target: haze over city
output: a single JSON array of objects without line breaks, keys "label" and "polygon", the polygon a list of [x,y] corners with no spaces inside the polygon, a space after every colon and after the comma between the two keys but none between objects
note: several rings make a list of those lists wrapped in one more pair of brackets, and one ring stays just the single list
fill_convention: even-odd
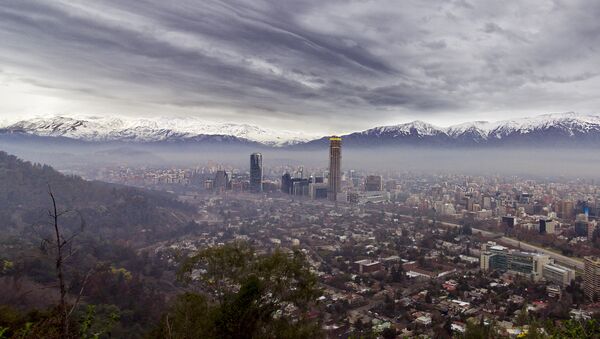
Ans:
[{"label": "haze over city", "polygon": [[600,76],[600,3],[575,0],[492,1],[296,0],[71,1],[23,0],[0,4],[0,339],[286,338],[395,339],[600,338]]}]

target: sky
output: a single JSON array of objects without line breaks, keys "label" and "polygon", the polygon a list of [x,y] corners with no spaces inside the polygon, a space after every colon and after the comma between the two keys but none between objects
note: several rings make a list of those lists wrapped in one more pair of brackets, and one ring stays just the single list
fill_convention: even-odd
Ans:
[{"label": "sky", "polygon": [[209,122],[249,123],[265,127],[319,133],[339,133],[418,120],[443,126],[472,120],[496,120],[570,111],[596,115],[600,102],[600,2],[577,0],[480,1],[340,0],[124,1],[18,1],[4,1],[0,7],[0,121],[58,114],[145,117],[200,117]]}]

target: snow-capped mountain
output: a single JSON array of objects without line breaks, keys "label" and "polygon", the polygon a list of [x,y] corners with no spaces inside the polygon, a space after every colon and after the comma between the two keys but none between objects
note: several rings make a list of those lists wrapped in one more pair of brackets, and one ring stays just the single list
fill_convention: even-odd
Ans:
[{"label": "snow-capped mountain", "polygon": [[[20,134],[47,137],[58,137],[95,142],[104,141],[147,142],[176,142],[183,141],[200,143],[204,142],[221,143],[258,143],[267,146],[288,146],[296,149],[327,146],[327,138],[314,139],[299,132],[266,129],[246,124],[220,123],[222,124],[208,123],[198,118],[151,118],[146,119],[94,117],[90,118],[77,118],[61,116],[25,120],[0,127],[0,134]],[[570,113],[547,114],[526,118],[494,122],[480,121],[463,123],[446,127],[440,127],[420,121],[415,121],[398,125],[377,127],[360,132],[343,135],[344,145],[348,147],[368,147],[401,145],[448,146],[476,146],[493,145],[538,146],[583,146],[587,145],[600,146],[600,116]]]},{"label": "snow-capped mountain", "polygon": [[[480,121],[463,123],[446,127],[440,127],[419,121],[390,126],[377,127],[360,132],[343,135],[344,145],[351,146],[410,145],[449,146],[506,145],[530,146],[581,145],[600,145],[600,116],[579,114],[570,112],[564,113],[546,114],[528,118],[517,119],[494,122]],[[306,146],[318,146],[326,143],[327,139],[323,138],[306,144]]]},{"label": "snow-capped mountain", "polygon": [[205,140],[209,137],[216,138],[235,138],[242,142],[251,141],[273,146],[289,145],[310,140],[308,136],[295,132],[276,130],[270,130],[247,124],[219,123],[208,123],[198,118],[147,118],[143,119],[91,117],[87,118],[77,118],[62,116],[29,119],[0,127],[6,133],[21,133],[39,136],[52,137],[60,137],[88,141],[114,141],[147,142],[198,140]]}]

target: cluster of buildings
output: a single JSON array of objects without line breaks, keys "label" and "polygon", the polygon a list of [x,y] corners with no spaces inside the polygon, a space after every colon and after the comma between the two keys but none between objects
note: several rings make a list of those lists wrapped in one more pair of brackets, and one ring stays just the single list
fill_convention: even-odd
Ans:
[{"label": "cluster of buildings", "polygon": [[549,256],[545,254],[524,252],[517,250],[512,250],[504,246],[499,245],[493,242],[489,242],[482,245],[480,260],[480,266],[481,270],[488,272],[497,270],[523,276],[536,281],[543,279],[549,282],[556,284],[561,288],[568,286],[575,278],[575,270],[555,263]]},{"label": "cluster of buildings", "polygon": [[[251,153],[249,170],[214,166],[185,170],[123,170],[119,172],[130,184],[139,180],[163,187],[182,187],[181,196],[199,205],[202,232],[194,238],[162,245],[155,253],[168,258],[170,250],[191,251],[235,240],[244,240],[265,251],[275,248],[303,251],[324,289],[317,312],[323,317],[325,327],[334,335],[356,334],[364,323],[377,334],[392,327],[400,335],[439,335],[441,324],[453,334],[464,331],[467,321],[483,318],[499,322],[505,334],[523,333],[516,320],[522,308],[545,317],[552,317],[551,309],[563,309],[566,313],[559,316],[587,317],[598,307],[593,302],[600,297],[600,242],[597,221],[600,214],[600,187],[590,180],[535,180],[518,178],[415,174],[386,171],[376,173],[353,170],[341,171],[342,139],[334,135],[329,141],[329,165],[327,169],[297,170],[263,167],[263,154]],[[503,238],[516,239],[552,247],[580,264],[568,266],[545,251],[523,250],[519,244],[503,242]],[[477,238],[462,230],[466,225],[479,232]],[[221,194],[227,192],[247,192],[255,194]]]},{"label": "cluster of buildings", "polygon": [[[556,263],[549,256],[545,254],[525,252],[508,248],[490,241],[482,245],[480,257],[480,269],[485,272],[500,271],[522,276],[537,282],[541,280],[557,285],[553,288],[559,293],[563,289],[571,284],[576,276],[576,270]],[[584,269],[581,273],[583,280],[582,287],[586,297],[590,300],[600,300],[600,258],[595,256],[589,256],[584,258]]]},{"label": "cluster of buildings", "polygon": [[[306,199],[296,199],[277,193],[255,199],[253,195],[208,195],[189,200],[199,206],[198,232],[179,240],[162,243],[155,250],[156,255],[175,264],[173,253],[183,253],[236,240],[249,241],[257,250],[267,252],[277,248],[283,251],[302,251],[306,256],[310,270],[317,275],[322,291],[311,314],[320,318],[330,337],[365,336],[365,330],[380,336],[391,330],[402,337],[457,335],[464,331],[470,321],[495,321],[502,333],[513,337],[527,330],[519,321],[519,315],[525,308],[528,313],[549,319],[556,317],[589,317],[597,307],[591,300],[598,291],[590,287],[600,281],[600,260],[590,258],[585,270],[579,271],[556,262],[546,254],[526,252],[514,247],[499,245],[493,235],[466,235],[458,228],[437,224],[418,214],[407,216],[403,203],[385,204],[384,213],[379,206],[328,203]],[[574,278],[579,275],[583,276],[583,281]]]},{"label": "cluster of buildings", "polygon": [[[338,136],[333,136],[329,138],[330,143],[329,148],[329,169],[327,173],[322,176],[318,176],[312,175],[304,179],[303,170],[299,171],[299,176],[293,177],[288,171],[281,177],[281,192],[295,196],[308,197],[313,200],[318,199],[327,199],[334,202],[360,204],[383,202],[390,202],[391,194],[384,190],[383,177],[380,175],[368,175],[363,178],[355,175],[356,171],[351,171],[345,176],[341,169],[342,145],[342,139]],[[360,179],[364,179],[361,184]],[[347,176],[347,180],[343,179]]]}]

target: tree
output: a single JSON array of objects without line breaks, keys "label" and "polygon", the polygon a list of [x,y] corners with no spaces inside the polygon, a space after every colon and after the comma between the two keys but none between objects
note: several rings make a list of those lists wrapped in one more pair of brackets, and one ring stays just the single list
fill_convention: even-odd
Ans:
[{"label": "tree", "polygon": [[320,295],[316,278],[308,269],[303,255],[298,251],[289,255],[277,250],[271,254],[257,255],[250,247],[243,243],[233,243],[207,249],[184,261],[179,276],[185,281],[193,283],[192,272],[204,271],[198,279],[199,287],[207,292],[206,296],[195,293],[187,293],[178,298],[152,335],[157,337],[176,338],[281,338],[301,338],[322,336],[318,321],[313,320],[308,315],[314,300]]},{"label": "tree", "polygon": [[65,236],[62,231],[59,222],[59,218],[69,212],[68,210],[62,211],[58,210],[56,198],[49,184],[48,191],[52,204],[48,214],[51,220],[52,231],[53,235],[42,240],[42,250],[45,252],[54,251],[54,256],[56,276],[58,283],[60,296],[58,308],[59,326],[58,331],[62,338],[68,338],[72,336],[70,328],[71,317],[79,303],[86,281],[90,274],[86,274],[81,283],[81,287],[74,303],[70,306],[67,301],[67,284],[64,271],[64,265],[66,260],[72,256],[75,252],[72,247],[73,241],[83,230],[84,223],[81,219],[80,232],[75,232],[69,236]]},{"label": "tree", "polygon": [[593,319],[584,321],[571,319],[563,322],[557,326],[551,326],[548,331],[551,338],[596,338],[600,337],[600,323]]},{"label": "tree", "polygon": [[475,322],[471,321],[466,324],[465,332],[458,338],[465,339],[470,339],[493,338],[498,338],[499,336],[497,332],[496,326],[492,323],[486,325],[482,317],[479,322]]},{"label": "tree", "polygon": [[[98,321],[99,317],[95,314],[95,306],[89,305],[88,310],[79,324],[72,318],[79,318],[78,307],[87,281],[91,274],[92,269],[82,277],[71,270],[66,270],[65,264],[78,251],[72,247],[74,240],[83,230],[84,223],[81,217],[80,229],[66,236],[60,219],[71,212],[67,210],[59,211],[57,200],[52,188],[48,185],[48,194],[52,203],[48,212],[49,224],[40,228],[42,235],[41,249],[43,253],[51,255],[54,266],[43,267],[50,271],[54,270],[59,296],[57,305],[47,310],[34,310],[24,313],[6,308],[0,310],[0,338],[6,337],[33,338],[72,338],[77,337],[90,338],[97,337],[107,329],[112,327],[113,322],[117,320],[116,312],[111,312],[111,321],[101,325]],[[75,291],[72,295],[74,301],[69,300],[69,291]],[[95,334],[90,335],[89,331],[93,325]]]},{"label": "tree", "polygon": [[381,334],[384,339],[392,339],[396,338],[397,334],[397,331],[392,327],[388,327],[383,330]]},{"label": "tree", "polygon": [[404,278],[405,274],[402,265],[393,265],[390,271],[390,278],[392,282],[398,283],[404,280]]}]

